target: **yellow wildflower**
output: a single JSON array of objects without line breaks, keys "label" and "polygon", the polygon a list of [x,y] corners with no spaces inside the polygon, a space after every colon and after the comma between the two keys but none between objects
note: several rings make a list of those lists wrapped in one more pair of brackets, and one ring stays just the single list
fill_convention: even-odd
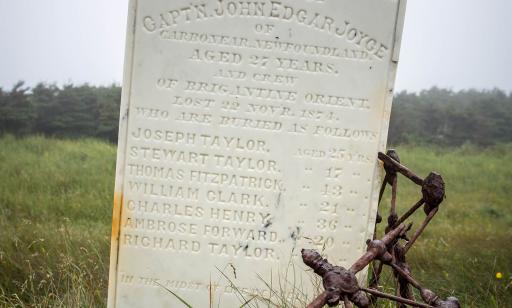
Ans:
[{"label": "yellow wildflower", "polygon": [[495,276],[497,279],[502,279],[503,278],[503,274],[501,272],[497,272]]}]

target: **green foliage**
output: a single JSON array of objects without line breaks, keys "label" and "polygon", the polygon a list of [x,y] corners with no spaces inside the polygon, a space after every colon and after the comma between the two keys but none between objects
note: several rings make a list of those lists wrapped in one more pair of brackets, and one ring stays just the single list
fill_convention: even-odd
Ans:
[{"label": "green foliage", "polygon": [[40,83],[32,91],[32,102],[34,106],[35,112],[37,116],[35,120],[34,131],[37,132],[48,135],[51,135],[55,133],[57,129],[54,124],[57,120],[60,115],[58,113],[58,107],[56,102],[56,98],[60,90],[54,85],[47,85]]},{"label": "green foliage", "polygon": [[482,91],[471,90],[456,92],[435,88],[428,90],[417,93],[399,92],[394,100],[388,141],[392,144],[417,143],[432,144],[454,146],[468,143],[485,146],[503,142],[512,142],[512,95],[508,95],[500,90]]},{"label": "green foliage", "polygon": [[28,88],[24,88],[24,82],[18,82],[10,92],[4,92],[0,88],[0,133],[15,133],[20,135],[29,133],[35,117],[33,107],[27,94]]},{"label": "green foliage", "polygon": [[[506,142],[512,142],[512,95],[499,90],[484,91],[470,90],[456,92],[433,87],[434,88],[416,93],[401,92],[396,95],[393,105],[389,136],[389,143],[393,145],[411,143],[455,146],[467,143],[485,146]],[[0,89],[0,133],[9,133],[19,135],[31,133],[65,137],[97,137],[113,142],[117,141],[121,89],[117,86],[101,87],[67,85],[60,88],[54,85],[39,84],[30,91],[21,81],[9,93]]]},{"label": "green foliage", "polygon": [[[115,146],[91,139],[72,141],[33,137],[19,139],[8,135],[0,138],[0,231],[0,307],[104,307],[106,302],[111,213],[115,168]],[[512,198],[512,144],[504,144],[484,149],[467,145],[449,149],[420,146],[400,146],[397,150],[403,162],[420,175],[425,176],[432,170],[440,172],[446,181],[447,197],[441,206],[440,211],[408,255],[414,275],[422,283],[443,296],[453,294],[460,298],[464,307],[488,307],[493,308],[512,307],[512,208],[509,203]],[[419,188],[400,177],[399,186],[398,206],[401,213],[419,199]],[[279,286],[269,286],[276,289],[275,297],[269,303],[270,307],[280,306]],[[415,226],[425,217],[420,211],[414,216]],[[385,215],[389,197],[389,190],[380,212]],[[496,272],[504,273],[502,279],[496,279]],[[396,307],[383,302],[381,307]]]},{"label": "green foliage", "polygon": [[121,94],[121,89],[118,87],[113,86],[98,89],[98,107],[99,117],[98,122],[97,136],[111,141],[116,141],[118,134],[119,112],[120,107],[119,105]]},{"label": "green foliage", "polygon": [[0,133],[8,133],[18,135],[24,135],[28,133],[70,138],[89,137],[99,137],[113,142],[117,140],[118,120],[121,92],[120,87],[114,85],[107,87],[93,87],[86,84],[78,86],[69,84],[60,88],[54,85],[49,85],[42,83],[38,84],[32,90],[23,87],[23,82],[19,82],[10,92],[5,92],[0,88]]},{"label": "green foliage", "polygon": [[67,141],[33,137],[20,140],[8,135],[0,139],[0,206],[0,307],[106,307],[108,264],[108,249],[110,242],[111,201],[113,193],[115,166],[115,147],[96,140]]},{"label": "green foliage", "polygon": [[97,91],[87,85],[78,86],[66,85],[59,92],[56,98],[57,113],[59,116],[55,119],[54,124],[56,128],[55,134],[59,136],[71,137],[94,136],[97,126],[98,111],[97,100]]}]

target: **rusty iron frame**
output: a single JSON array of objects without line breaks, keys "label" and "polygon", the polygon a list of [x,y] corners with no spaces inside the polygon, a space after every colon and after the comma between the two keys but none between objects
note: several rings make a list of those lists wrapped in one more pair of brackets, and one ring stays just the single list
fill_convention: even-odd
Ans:
[{"label": "rusty iron frame", "polygon": [[[391,186],[391,196],[390,209],[384,236],[380,239],[376,239],[376,231],[372,240],[367,239],[367,251],[348,269],[333,265],[316,251],[303,249],[302,254],[303,262],[322,278],[325,291],[318,296],[306,307],[311,308],[320,308],[326,305],[332,307],[343,303],[345,308],[360,307],[368,307],[376,305],[378,298],[388,299],[397,303],[397,307],[402,308],[407,306],[425,308],[461,308],[458,298],[452,297],[442,299],[432,291],[426,288],[412,276],[410,267],[406,261],[406,254],[414,244],[437,213],[440,205],[445,196],[445,186],[441,175],[432,171],[424,180],[401,163],[398,154],[393,150],[389,150],[385,153],[379,152],[378,157],[384,164],[385,176],[379,194],[379,206],[387,184]],[[420,187],[423,197],[399,218],[396,209],[396,202],[399,173]],[[380,277],[383,269],[386,265],[392,268],[397,284],[396,294],[389,294],[382,292],[378,289]],[[406,220],[422,206],[426,217],[410,238],[406,234],[412,227],[412,223],[406,224]],[[355,275],[371,264],[373,269],[367,287],[361,287]],[[413,292],[413,288],[418,289],[422,302],[416,300]],[[377,213],[376,225],[382,221],[382,217]]]}]

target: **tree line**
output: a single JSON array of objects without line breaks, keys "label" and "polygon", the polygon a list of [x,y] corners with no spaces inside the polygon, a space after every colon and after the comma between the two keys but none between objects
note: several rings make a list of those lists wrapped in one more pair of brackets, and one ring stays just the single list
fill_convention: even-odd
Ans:
[{"label": "tree line", "polygon": [[476,90],[466,90],[455,92],[450,90],[435,88],[415,93],[400,92],[394,97],[389,134],[389,143],[394,145],[405,143],[419,143],[434,144],[446,146],[468,143],[483,146],[493,145],[499,143],[512,142],[512,94],[497,89],[480,91]]},{"label": "tree line", "polygon": [[[422,143],[446,146],[468,143],[484,146],[506,142],[512,142],[512,94],[499,90],[473,90],[453,91],[436,87],[416,93],[402,92],[396,94],[393,104],[388,142],[393,145],[408,143]],[[92,137],[104,139],[113,142],[117,140],[121,88],[116,85],[106,86],[74,85],[70,84],[59,87],[55,85],[41,83],[32,88],[25,86],[23,82],[18,82],[9,90],[0,89],[0,134],[7,133],[16,135],[39,134],[48,136],[69,138]]]},{"label": "tree line", "polygon": [[16,135],[37,134],[56,137],[76,138],[85,137],[96,137],[115,142],[117,139],[121,90],[119,86],[114,85],[103,87],[96,87],[85,84],[76,86],[71,84],[60,87],[52,84],[41,83],[32,88],[26,87],[23,82],[17,82],[9,92],[0,88],[0,133],[8,133]]}]

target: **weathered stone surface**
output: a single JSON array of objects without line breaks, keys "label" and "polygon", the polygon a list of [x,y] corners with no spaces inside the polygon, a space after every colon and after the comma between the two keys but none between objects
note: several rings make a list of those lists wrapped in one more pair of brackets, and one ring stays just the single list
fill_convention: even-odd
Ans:
[{"label": "weathered stone surface", "polygon": [[278,301],[265,282],[297,303],[306,302],[303,292],[311,298],[313,275],[301,264],[300,248],[321,249],[331,260],[346,268],[364,251],[366,239],[372,236],[378,193],[379,166],[376,153],[385,146],[405,3],[397,0],[180,1],[131,1],[130,8],[114,206],[109,294],[109,307],[181,307],[179,300],[164,288],[171,290],[195,307],[236,307],[257,294]]}]

